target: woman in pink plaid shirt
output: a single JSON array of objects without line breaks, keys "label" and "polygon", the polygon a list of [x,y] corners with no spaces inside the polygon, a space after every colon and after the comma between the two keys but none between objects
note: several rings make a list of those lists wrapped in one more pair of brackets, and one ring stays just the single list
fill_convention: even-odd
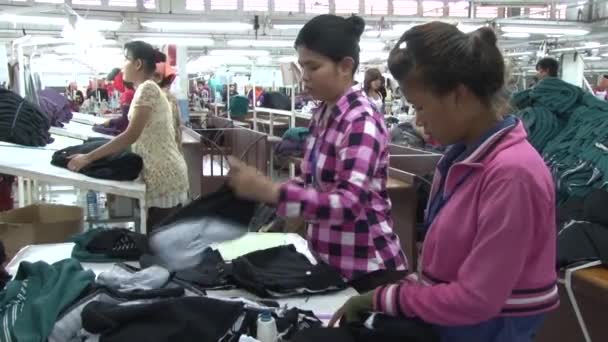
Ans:
[{"label": "woman in pink plaid shirt", "polygon": [[303,217],[308,223],[307,235],[310,247],[319,260],[333,266],[358,290],[364,290],[405,277],[407,262],[398,238],[392,230],[393,222],[390,214],[391,204],[387,194],[389,136],[382,116],[361,91],[353,88],[354,82],[353,76],[359,65],[359,41],[365,26],[363,19],[355,16],[345,18],[332,15],[321,15],[310,20],[299,33],[295,43],[303,73],[303,82],[308,93],[323,103],[314,114],[310,127],[311,135],[307,142],[302,168],[302,178],[281,184],[275,183],[252,168],[232,158],[230,184],[240,196],[277,206],[278,215],[289,217]]}]

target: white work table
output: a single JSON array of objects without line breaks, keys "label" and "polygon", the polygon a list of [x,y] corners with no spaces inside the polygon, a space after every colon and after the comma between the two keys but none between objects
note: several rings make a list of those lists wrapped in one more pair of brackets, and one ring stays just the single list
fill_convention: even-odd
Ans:
[{"label": "white work table", "polygon": [[49,132],[53,134],[72,138],[77,139],[84,141],[88,140],[90,138],[99,138],[112,139],[113,136],[95,132],[92,128],[92,125],[80,123],[75,121],[71,121],[68,123],[64,123],[64,128],[54,127],[50,128]]},{"label": "white work table", "polygon": [[[244,238],[214,246],[226,260],[258,250],[289,244],[295,245],[297,250],[305,254],[309,254],[306,241],[297,234],[265,233],[248,233]],[[324,321],[328,321],[333,313],[338,309],[351,297],[358,294],[354,289],[350,288],[339,292],[310,296],[312,295],[297,296],[275,300],[282,306],[297,307],[303,310],[309,310],[314,312],[318,318]],[[74,243],[61,243],[59,244],[46,244],[26,246],[18,252],[6,267],[7,272],[12,275],[16,274],[20,263],[24,261],[32,262],[43,261],[50,264],[70,257]],[[237,297],[255,300],[261,299],[243,289],[222,291],[207,291],[207,295],[211,297],[222,298]],[[113,269],[115,263],[82,263],[83,268],[93,270],[96,274]],[[138,262],[126,262],[133,266],[138,266]]]},{"label": "white work table", "polygon": [[51,165],[52,156],[55,151],[43,148],[35,148],[6,143],[0,143],[0,173],[12,175],[42,182],[73,186],[80,189],[89,190],[117,195],[137,199],[140,204],[140,216],[141,222],[140,226],[142,231],[146,233],[146,225],[147,215],[145,199],[146,189],[142,181],[115,181],[92,178],[82,174],[73,172],[67,169],[58,167]]},{"label": "white work table", "polygon": [[116,118],[121,116],[121,114],[113,114],[102,116],[95,116],[95,115],[76,112],[72,112],[73,116],[71,120],[75,122],[92,126],[96,124],[102,124],[110,119]]}]

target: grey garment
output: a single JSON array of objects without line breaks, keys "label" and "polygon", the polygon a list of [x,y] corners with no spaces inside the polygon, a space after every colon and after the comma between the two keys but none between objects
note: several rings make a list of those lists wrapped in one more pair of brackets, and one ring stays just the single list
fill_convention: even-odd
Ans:
[{"label": "grey garment", "polygon": [[201,263],[202,255],[203,251],[212,244],[236,239],[246,234],[248,230],[246,226],[235,223],[224,219],[211,217],[206,217],[198,219],[177,222],[163,227],[157,230],[149,239],[149,245],[151,250],[162,266],[166,268],[171,272],[191,268]]},{"label": "grey garment", "polygon": [[115,267],[110,271],[99,274],[96,281],[98,284],[103,285],[116,290],[130,292],[130,291],[159,289],[166,285],[170,277],[170,273],[165,268],[158,266],[153,266],[134,273],[130,272],[120,267]]}]

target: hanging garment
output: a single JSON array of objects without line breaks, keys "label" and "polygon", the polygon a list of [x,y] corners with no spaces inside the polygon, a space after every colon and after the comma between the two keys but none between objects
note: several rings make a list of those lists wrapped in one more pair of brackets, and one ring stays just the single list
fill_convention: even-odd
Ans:
[{"label": "hanging garment", "polygon": [[82,311],[89,303],[96,302],[100,302],[110,304],[114,304],[137,301],[144,303],[150,303],[167,299],[183,297],[185,293],[183,288],[170,288],[159,290],[140,291],[133,293],[126,293],[116,292],[103,287],[94,289],[91,293],[85,296],[74,303],[59,316],[48,339],[48,342],[85,341],[87,336],[93,335],[82,330]]},{"label": "hanging garment", "polygon": [[340,274],[333,268],[321,262],[314,266],[307,257],[297,252],[294,245],[287,245],[254,252],[238,258],[226,265],[226,271],[237,286],[245,289],[261,297],[282,297],[303,294],[314,294],[343,289],[347,286]]},{"label": "hanging garment", "polygon": [[178,341],[183,342],[218,341],[228,333],[238,319],[244,312],[244,307],[242,303],[222,301],[204,297],[188,297],[161,301],[149,304],[114,305],[100,302],[92,302],[85,307],[82,313],[82,321],[84,329],[93,334],[100,334],[99,342],[122,342],[126,341],[135,342],[170,342]]},{"label": "hanging garment", "polygon": [[261,107],[274,109],[285,110],[291,110],[291,103],[290,98],[286,95],[280,92],[266,92],[263,97],[261,104]]},{"label": "hanging garment", "polygon": [[138,260],[144,254],[148,252],[148,239],[146,235],[132,232],[127,229],[112,228],[114,229],[93,229],[81,234],[75,235],[72,239],[75,245],[72,251],[72,257],[81,261],[90,262],[109,262],[129,260]]},{"label": "hanging garment", "polygon": [[63,127],[63,123],[67,123],[72,119],[73,115],[71,109],[70,103],[67,98],[53,89],[48,88],[38,92],[38,101],[40,109],[48,115],[51,126],[58,127]]},{"label": "hanging garment", "polygon": [[9,210],[13,209],[14,201],[12,191],[12,187],[14,180],[14,176],[8,175],[0,174],[0,212]]},{"label": "hanging garment", "polygon": [[42,112],[32,103],[24,99],[18,95],[8,90],[0,89],[0,141],[4,141],[27,146],[45,146],[53,141],[49,132],[50,124],[48,117]]},{"label": "hanging garment", "polygon": [[95,276],[92,271],[84,271],[79,262],[73,259],[67,259],[50,265],[43,262],[30,263],[25,261],[21,263],[14,280],[9,282],[4,291],[0,292],[0,341],[17,341],[40,342],[46,341],[54,326],[56,319],[61,311],[75,301],[86,288],[93,284]]},{"label": "hanging garment", "polygon": [[[131,152],[124,151],[119,153],[103,158],[92,163],[80,170],[79,172],[93,178],[122,181],[131,181],[137,179],[143,167],[143,161],[141,157]],[[75,154],[83,154],[91,152],[105,144],[108,140],[97,140],[86,142],[81,145],[72,146],[55,152],[52,157],[51,164],[55,166],[66,168],[69,162],[69,157]]]},{"label": "hanging garment", "polygon": [[158,259],[161,265],[171,271],[182,270],[197,266],[202,260],[202,253],[211,244],[235,239],[247,233],[248,226],[254,214],[256,203],[238,198],[228,186],[223,186],[220,190],[206,196],[201,197],[187,205],[160,223],[159,228],[152,232],[149,241],[150,249]]}]

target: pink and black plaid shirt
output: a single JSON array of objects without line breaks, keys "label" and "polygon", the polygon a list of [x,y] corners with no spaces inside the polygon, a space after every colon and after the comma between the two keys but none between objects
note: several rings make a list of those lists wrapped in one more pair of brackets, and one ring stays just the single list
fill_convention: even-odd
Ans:
[{"label": "pink and black plaid shirt", "polygon": [[393,223],[390,213],[391,205],[386,188],[388,173],[388,134],[383,119],[363,93],[352,88],[340,98],[332,111],[325,127],[321,127],[322,116],[327,114],[323,105],[314,116],[311,125],[311,135],[307,141],[304,159],[301,165],[302,181],[290,181],[282,185],[277,213],[282,216],[303,218],[309,222],[308,239],[311,249],[320,259],[339,270],[349,281],[377,270],[407,270],[407,260],[401,249],[399,240],[392,228]]}]

